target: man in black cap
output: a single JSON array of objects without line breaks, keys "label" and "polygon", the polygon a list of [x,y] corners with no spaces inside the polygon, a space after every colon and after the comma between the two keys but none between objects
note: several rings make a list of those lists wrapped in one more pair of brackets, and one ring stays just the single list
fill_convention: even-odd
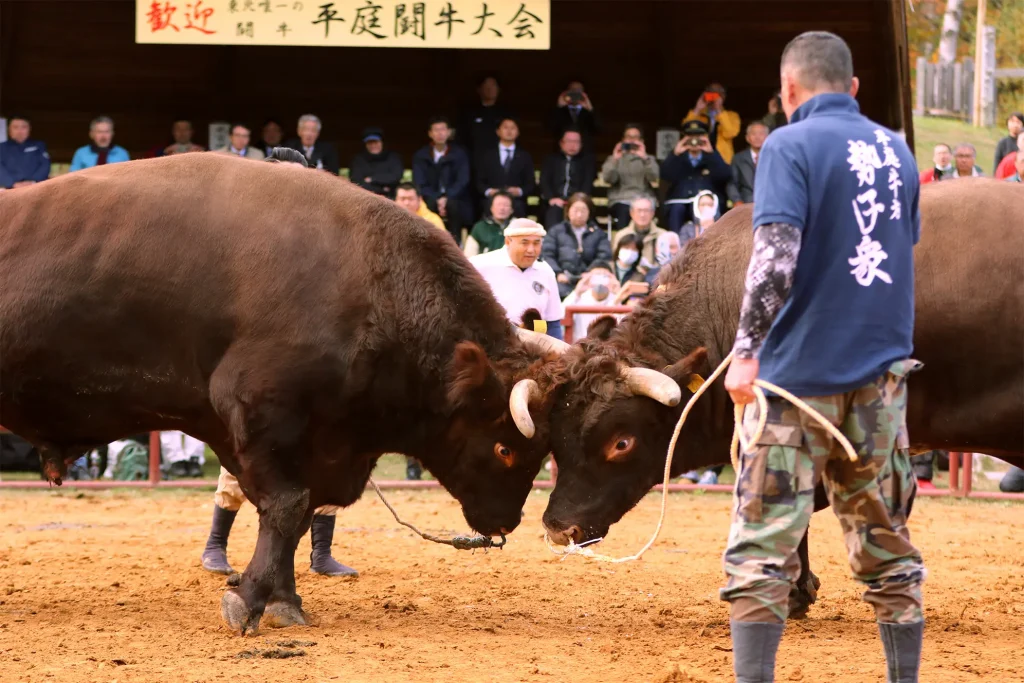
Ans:
[{"label": "man in black cap", "polygon": [[724,207],[726,203],[726,189],[731,177],[731,167],[711,145],[707,126],[700,121],[692,120],[684,124],[681,137],[670,156],[663,161],[660,168],[661,182],[668,184],[667,198],[665,202],[668,212],[666,223],[667,229],[678,233],[681,226],[688,220],[694,219],[693,201],[697,194],[703,190],[714,192],[719,198],[719,206]]},{"label": "man in black cap", "polygon": [[362,138],[366,150],[357,154],[351,160],[349,177],[352,182],[373,193],[394,199],[396,186],[401,182],[404,169],[401,158],[397,152],[384,150],[383,133],[379,127],[369,127],[363,131]]}]

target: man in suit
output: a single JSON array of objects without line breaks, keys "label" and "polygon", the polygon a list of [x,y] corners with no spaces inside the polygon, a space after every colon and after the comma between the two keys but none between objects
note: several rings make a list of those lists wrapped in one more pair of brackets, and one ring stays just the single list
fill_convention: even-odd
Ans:
[{"label": "man in suit", "polygon": [[563,220],[566,202],[569,197],[576,193],[591,195],[596,174],[594,159],[581,153],[581,133],[574,128],[568,128],[562,135],[559,145],[561,152],[550,155],[544,160],[540,174],[541,214],[545,228],[549,230]]},{"label": "man in suit", "polygon": [[589,97],[580,81],[571,81],[565,91],[560,94],[548,122],[549,128],[559,139],[566,130],[572,128],[578,130],[582,139],[582,155],[590,157],[595,156],[594,137],[601,132],[601,125]]},{"label": "man in suit", "polygon": [[231,127],[230,134],[229,145],[213,151],[220,153],[230,154],[254,160],[264,160],[265,156],[264,152],[257,148],[250,145],[251,131],[247,126],[240,124],[236,124]]},{"label": "man in suit", "polygon": [[467,221],[471,196],[469,157],[462,148],[449,142],[450,130],[447,119],[443,117],[435,117],[428,123],[428,135],[432,143],[420,149],[412,157],[413,181],[430,210],[441,216],[457,244],[462,244],[462,229]]},{"label": "man in suit", "polygon": [[334,175],[338,175],[340,168],[339,156],[334,146],[330,143],[319,140],[322,124],[318,117],[307,113],[299,118],[297,130],[298,136],[287,142],[285,146],[302,152],[305,157],[310,168],[326,171]]},{"label": "man in suit", "polygon": [[499,123],[497,130],[499,140],[498,145],[482,151],[478,154],[476,166],[476,186],[483,205],[489,204],[489,198],[497,192],[504,191],[513,197],[513,212],[515,217],[526,217],[526,198],[534,193],[536,186],[533,161],[530,154],[516,144],[519,133],[517,122],[510,117],[505,117]]},{"label": "man in suit", "polygon": [[727,186],[727,196],[734,206],[743,203],[753,203],[756,165],[761,148],[769,132],[767,127],[762,121],[755,121],[747,125],[745,138],[749,147],[735,155],[731,165],[732,179]]}]

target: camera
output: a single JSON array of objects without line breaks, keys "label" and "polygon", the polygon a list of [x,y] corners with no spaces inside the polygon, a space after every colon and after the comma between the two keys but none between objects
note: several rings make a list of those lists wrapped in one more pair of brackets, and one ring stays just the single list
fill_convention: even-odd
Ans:
[{"label": "camera", "polygon": [[688,147],[696,148],[701,146],[701,137],[689,137],[685,139],[684,144],[687,148]]},{"label": "camera", "polygon": [[569,90],[567,93],[567,98],[569,103],[574,105],[579,104],[583,101],[583,94],[581,90]]},{"label": "camera", "polygon": [[630,152],[636,149],[637,147],[636,143],[628,142],[622,142],[620,148],[623,153]]}]

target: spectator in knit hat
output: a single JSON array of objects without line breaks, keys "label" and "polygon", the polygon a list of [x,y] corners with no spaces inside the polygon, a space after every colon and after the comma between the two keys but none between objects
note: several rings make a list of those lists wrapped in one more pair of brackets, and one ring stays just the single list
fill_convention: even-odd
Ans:
[{"label": "spectator in knit hat", "polygon": [[363,130],[362,139],[365,149],[354,156],[350,164],[349,180],[364,189],[379,195],[394,199],[396,186],[401,182],[404,170],[402,160],[397,152],[384,150],[383,131],[375,126]]}]

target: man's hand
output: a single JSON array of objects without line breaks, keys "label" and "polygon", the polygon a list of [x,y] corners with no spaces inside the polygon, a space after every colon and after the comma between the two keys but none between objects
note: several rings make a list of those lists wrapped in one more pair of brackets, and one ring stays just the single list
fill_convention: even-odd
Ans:
[{"label": "man's hand", "polygon": [[560,198],[553,198],[549,200],[549,205],[555,206],[559,207],[564,208],[566,201]]},{"label": "man's hand", "polygon": [[620,141],[614,146],[612,156],[616,159],[621,159],[623,155],[622,148],[622,142]]},{"label": "man's hand", "polygon": [[647,155],[645,143],[644,141],[641,141],[637,143],[636,142],[637,146],[635,152],[636,155],[642,159],[646,159]]},{"label": "man's hand", "polygon": [[705,136],[700,136],[700,142],[699,149],[706,153],[713,153],[713,149],[710,143],[709,137]]},{"label": "man's hand", "polygon": [[522,197],[523,193],[522,189],[518,187],[510,187],[506,189],[508,193],[515,197]]},{"label": "man's hand", "polygon": [[364,181],[366,184],[370,184],[372,182],[372,178],[370,177],[366,177],[365,176]]},{"label": "man's hand", "polygon": [[693,111],[696,114],[701,114],[705,111],[707,107],[707,103],[704,98],[703,93],[699,96]]},{"label": "man's hand", "polygon": [[562,283],[569,283],[569,278],[564,272],[560,272],[556,277],[557,282]]},{"label": "man's hand", "polygon": [[567,91],[563,91],[558,97],[557,103],[557,107],[561,108],[568,106],[569,102],[568,93]]},{"label": "man's hand", "polygon": [[593,111],[593,106],[590,99],[588,94],[584,92],[582,95],[583,99],[582,98],[581,106],[585,109],[589,111]]},{"label": "man's hand", "polygon": [[674,148],[673,153],[675,156],[679,156],[687,152],[687,147],[686,143],[688,138],[686,137],[681,137]]},{"label": "man's hand", "polygon": [[728,370],[725,380],[725,387],[735,404],[743,405],[753,402],[755,398],[753,391],[754,381],[757,377],[759,372],[759,361],[755,359],[744,359],[734,357]]}]

